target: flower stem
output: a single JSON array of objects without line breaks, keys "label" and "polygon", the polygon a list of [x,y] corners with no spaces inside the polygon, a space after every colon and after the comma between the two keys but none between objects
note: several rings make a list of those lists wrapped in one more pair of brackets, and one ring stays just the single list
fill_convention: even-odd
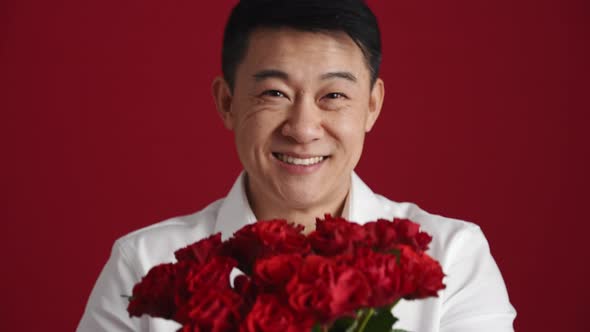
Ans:
[{"label": "flower stem", "polygon": [[362,318],[362,319],[361,323],[356,331],[357,332],[364,332],[365,329],[370,319],[373,315],[375,312],[376,311],[372,308],[369,308],[368,311],[366,311]]}]

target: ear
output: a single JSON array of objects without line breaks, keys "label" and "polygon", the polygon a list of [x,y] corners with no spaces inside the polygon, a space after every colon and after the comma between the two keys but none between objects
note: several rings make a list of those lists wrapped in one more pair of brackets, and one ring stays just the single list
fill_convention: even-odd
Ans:
[{"label": "ear", "polygon": [[221,117],[225,127],[230,130],[232,130],[234,121],[232,110],[232,94],[229,86],[225,79],[221,76],[217,76],[212,83],[212,91],[217,111],[220,116]]},{"label": "ear", "polygon": [[369,132],[372,128],[376,121],[381,111],[383,103],[385,91],[384,88],[384,83],[382,79],[378,78],[374,84],[371,91],[369,103],[369,110],[365,125],[365,132]]}]

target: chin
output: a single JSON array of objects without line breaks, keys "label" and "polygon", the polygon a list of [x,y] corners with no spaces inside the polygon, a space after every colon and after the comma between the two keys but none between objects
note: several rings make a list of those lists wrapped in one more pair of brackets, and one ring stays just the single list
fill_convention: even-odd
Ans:
[{"label": "chin", "polygon": [[285,205],[295,209],[306,209],[314,206],[320,202],[320,197],[316,192],[303,191],[299,192],[292,192],[287,195],[283,196],[286,203]]}]

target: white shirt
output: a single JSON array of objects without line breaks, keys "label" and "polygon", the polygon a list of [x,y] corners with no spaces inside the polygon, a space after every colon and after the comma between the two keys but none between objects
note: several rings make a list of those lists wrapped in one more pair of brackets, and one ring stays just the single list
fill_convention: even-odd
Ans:
[{"label": "white shirt", "polygon": [[[357,175],[353,173],[351,189],[345,209],[346,219],[362,223],[382,218],[391,220],[395,218],[409,219],[420,224],[422,229],[433,237],[428,254],[439,261],[446,276],[444,280],[446,288],[439,292],[439,297],[413,301],[400,301],[394,309],[394,313],[400,320],[394,327],[417,332],[496,332],[513,331],[513,323],[516,313],[509,301],[507,292],[499,270],[491,254],[486,239],[478,226],[471,223],[430,214],[411,203],[397,203],[373,192]],[[189,215],[170,219],[133,232],[117,240],[114,244],[111,255],[100,275],[91,294],[86,308],[77,330],[81,332],[114,331],[176,331],[181,325],[171,321],[144,316],[140,318],[130,318],[126,310],[127,300],[120,295],[130,295],[133,287],[154,265],[176,261],[173,254],[175,250],[218,232],[226,239],[243,226],[257,221],[248,203],[243,183],[245,177],[243,172],[233,186],[227,197],[214,202],[199,212]]]}]

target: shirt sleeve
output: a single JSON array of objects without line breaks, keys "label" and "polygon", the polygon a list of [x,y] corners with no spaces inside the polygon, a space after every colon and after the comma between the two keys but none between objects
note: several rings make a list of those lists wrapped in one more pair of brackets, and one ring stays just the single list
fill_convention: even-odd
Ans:
[{"label": "shirt sleeve", "polygon": [[513,332],[513,321],[516,315],[515,309],[510,303],[505,285],[498,267],[491,254],[488,243],[481,230],[478,226],[473,225],[465,230],[448,254],[450,259],[446,273],[447,277],[445,281],[447,287],[444,292],[443,305],[440,326],[440,332]]},{"label": "shirt sleeve", "polygon": [[84,313],[77,329],[77,332],[93,332],[106,331],[119,332],[136,331],[140,330],[140,320],[135,318],[131,319],[126,311],[128,300],[121,295],[131,295],[132,287],[140,279],[124,252],[120,242],[116,241],[113,247],[111,255],[103,269],[92,291]]}]

